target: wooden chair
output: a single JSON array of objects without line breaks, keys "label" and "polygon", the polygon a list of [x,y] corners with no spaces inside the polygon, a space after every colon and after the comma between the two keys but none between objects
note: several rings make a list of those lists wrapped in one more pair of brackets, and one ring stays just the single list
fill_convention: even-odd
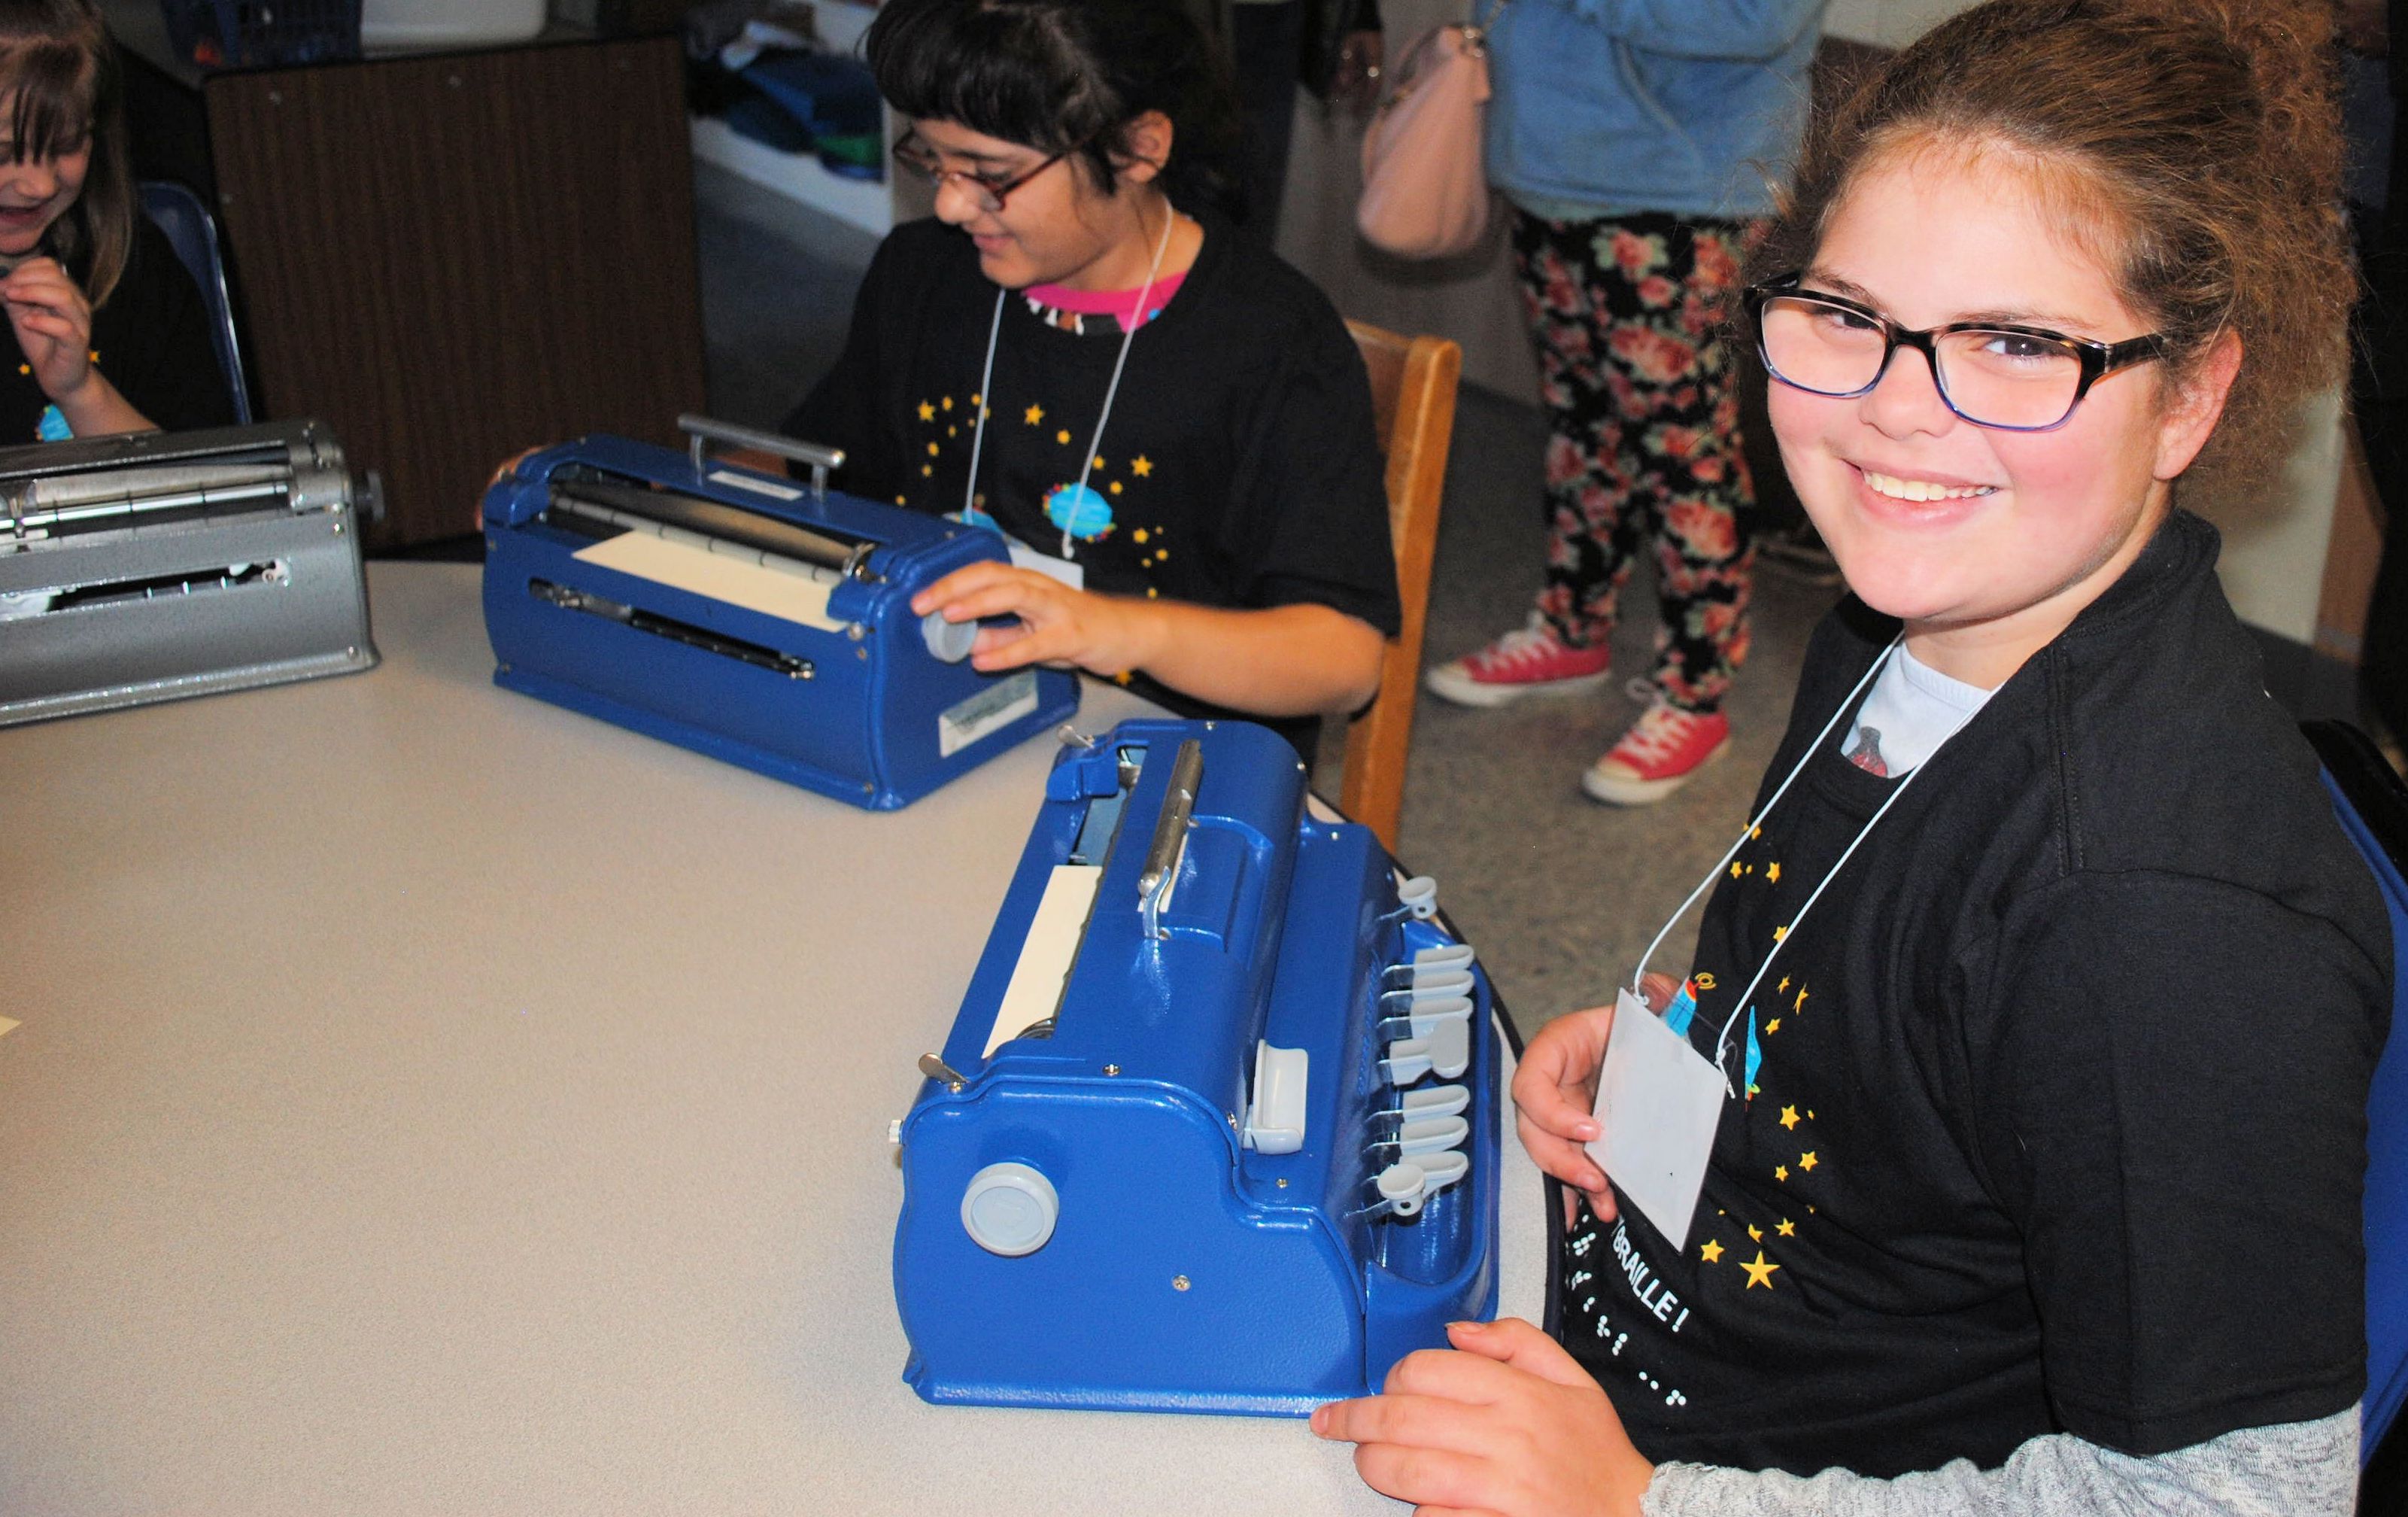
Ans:
[{"label": "wooden chair", "polygon": [[1382,450],[1402,616],[1399,633],[1386,643],[1378,697],[1349,724],[1339,806],[1352,819],[1369,827],[1393,853],[1397,845],[1409,742],[1417,695],[1426,602],[1461,364],[1461,350],[1455,341],[1425,335],[1410,338],[1351,320],[1348,325],[1369,370]]}]

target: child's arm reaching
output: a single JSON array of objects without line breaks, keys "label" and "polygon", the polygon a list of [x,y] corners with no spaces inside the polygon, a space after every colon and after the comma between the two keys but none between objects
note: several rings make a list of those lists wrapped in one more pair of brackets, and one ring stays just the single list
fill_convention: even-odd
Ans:
[{"label": "child's arm reaching", "polygon": [[1501,1517],[1925,1517],[1974,1511],[1997,1517],[2071,1517],[2078,1513],[2145,1510],[2179,1517],[2345,1517],[2353,1510],[2358,1466],[2358,1409],[2306,1423],[2239,1429],[2198,1445],[2150,1457],[2122,1454],[2065,1433],[2030,1438],[1996,1469],[1980,1470],[1969,1459],[1885,1481],[1831,1468],[1810,1478],[1681,1464],[1652,1466],[1630,1444],[1604,1392],[1555,1340],[1525,1322],[1453,1324],[1454,1351],[1426,1351],[1398,1362],[1382,1395],[1331,1404],[1315,1411],[1312,1426],[1322,1438],[1356,1442],[1355,1466],[1372,1488],[1429,1511],[1494,1513]]},{"label": "child's arm reaching", "polygon": [[989,561],[958,571],[914,597],[913,613],[941,612],[950,621],[1012,615],[1019,625],[981,628],[972,658],[981,671],[999,672],[1041,662],[1069,664],[1107,677],[1135,671],[1197,700],[1272,717],[1345,712],[1360,708],[1377,692],[1383,639],[1368,623],[1322,604],[1294,603],[1257,609],[1226,609],[1076,590],[1036,571]]},{"label": "child's arm reaching", "polygon": [[82,291],[54,259],[36,256],[18,266],[0,281],[0,299],[35,378],[78,437],[154,429],[152,423],[135,408],[92,363],[92,309]]}]

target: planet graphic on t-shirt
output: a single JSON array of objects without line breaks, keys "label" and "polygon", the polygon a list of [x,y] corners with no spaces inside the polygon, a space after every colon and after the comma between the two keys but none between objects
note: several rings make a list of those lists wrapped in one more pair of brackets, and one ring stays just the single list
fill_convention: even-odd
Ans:
[{"label": "planet graphic on t-shirt", "polygon": [[1113,527],[1113,514],[1110,503],[1102,494],[1082,484],[1061,485],[1047,496],[1044,506],[1046,516],[1054,525],[1074,538],[1082,541],[1093,541],[1107,534]]}]

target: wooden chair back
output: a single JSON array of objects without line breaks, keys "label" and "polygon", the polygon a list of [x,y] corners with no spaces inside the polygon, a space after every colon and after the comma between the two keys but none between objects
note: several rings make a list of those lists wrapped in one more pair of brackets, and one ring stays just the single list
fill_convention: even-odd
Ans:
[{"label": "wooden chair back", "polygon": [[1382,450],[1401,610],[1401,629],[1385,646],[1378,697],[1349,724],[1339,805],[1350,818],[1369,827],[1393,853],[1397,847],[1408,748],[1416,701],[1426,604],[1461,365],[1461,350],[1455,341],[1425,335],[1407,337],[1351,320],[1348,325],[1369,370]]}]

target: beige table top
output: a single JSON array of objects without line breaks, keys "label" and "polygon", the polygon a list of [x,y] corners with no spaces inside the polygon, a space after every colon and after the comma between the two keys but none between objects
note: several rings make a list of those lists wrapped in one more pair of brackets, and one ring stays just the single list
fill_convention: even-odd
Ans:
[{"label": "beige table top", "polygon": [[[0,731],[0,1013],[23,1024],[0,1038],[0,1511],[15,1513],[982,1512],[1393,1512],[1297,1421],[930,1408],[909,1392],[888,1269],[901,1182],[884,1132],[916,1092],[915,1055],[942,1042],[1025,839],[1053,745],[1029,743],[901,813],[875,816],[494,687],[472,567],[378,564],[369,578],[382,668],[358,675]],[[1540,1186],[1509,1135],[1504,1309],[1535,1316],[1540,1305]],[[1080,724],[1094,730],[1143,708],[1121,691],[1090,686]]]}]

